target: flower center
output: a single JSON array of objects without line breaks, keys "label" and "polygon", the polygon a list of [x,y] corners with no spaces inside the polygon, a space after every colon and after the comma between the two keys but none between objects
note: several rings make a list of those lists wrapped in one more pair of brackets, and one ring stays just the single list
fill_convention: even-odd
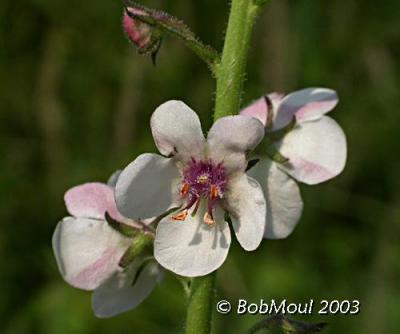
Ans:
[{"label": "flower center", "polygon": [[208,208],[203,220],[206,224],[210,225],[214,224],[213,209],[218,202],[223,196],[226,189],[227,181],[226,173],[222,163],[214,164],[211,160],[205,161],[198,161],[193,158],[191,160],[183,171],[181,192],[181,196],[187,199],[187,204],[185,208],[176,215],[172,217],[175,220],[185,220],[188,214],[188,210],[194,206],[192,215],[196,214],[201,199],[205,199],[208,204]]}]

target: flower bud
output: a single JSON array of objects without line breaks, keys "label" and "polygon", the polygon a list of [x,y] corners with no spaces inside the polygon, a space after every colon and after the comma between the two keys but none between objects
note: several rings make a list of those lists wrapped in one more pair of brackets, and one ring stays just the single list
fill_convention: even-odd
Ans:
[{"label": "flower bud", "polygon": [[138,51],[139,54],[152,55],[153,59],[157,53],[161,44],[161,34],[157,28],[141,20],[140,21],[140,17],[145,17],[149,15],[147,12],[139,8],[131,7],[126,7],[124,13],[122,22],[123,28],[129,40],[131,41]]}]

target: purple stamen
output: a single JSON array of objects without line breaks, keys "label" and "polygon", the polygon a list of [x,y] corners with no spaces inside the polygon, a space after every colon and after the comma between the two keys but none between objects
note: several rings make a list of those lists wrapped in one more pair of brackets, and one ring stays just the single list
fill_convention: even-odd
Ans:
[{"label": "purple stamen", "polygon": [[184,196],[188,195],[188,201],[185,209],[189,209],[202,198],[207,199],[208,201],[208,209],[207,211],[211,218],[213,217],[212,210],[215,205],[223,196],[226,189],[227,179],[225,169],[221,163],[215,165],[211,160],[205,161],[196,161],[193,157],[183,172],[183,188],[188,190],[183,193]]}]

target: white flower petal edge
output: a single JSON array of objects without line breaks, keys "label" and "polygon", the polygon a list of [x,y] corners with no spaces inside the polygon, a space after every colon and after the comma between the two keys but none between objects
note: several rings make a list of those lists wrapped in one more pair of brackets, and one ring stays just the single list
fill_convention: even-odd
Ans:
[{"label": "white flower petal edge", "polygon": [[162,277],[162,272],[159,266],[154,262],[150,262],[143,268],[133,285],[132,284],[139,268],[138,263],[133,263],[124,271],[117,272],[93,292],[92,299],[92,307],[96,316],[100,318],[107,318],[112,317],[118,314],[126,312],[136,307],[148,297]]},{"label": "white flower petal edge", "polygon": [[264,125],[257,119],[245,116],[238,115],[224,117],[216,121],[211,128],[208,134],[207,139],[209,154],[210,158],[217,163],[222,162],[228,174],[236,172],[244,172],[247,165],[246,156],[246,152],[255,148],[260,143],[264,136]]},{"label": "white flower petal edge", "polygon": [[337,93],[333,90],[325,88],[307,88],[292,93],[286,96],[281,102],[277,112],[277,118],[282,118],[281,124],[284,125],[289,123],[294,114],[295,115],[298,122],[312,121],[320,118],[325,114],[332,110],[338,104],[338,98]]},{"label": "white flower petal edge", "polygon": [[104,219],[105,213],[106,211],[114,218],[118,220],[122,220],[122,216],[118,212],[114,198],[114,192],[113,188],[103,183],[93,182],[73,187],[66,192],[64,198],[67,209],[72,216],[81,217]]},{"label": "white flower petal edge", "polygon": [[278,166],[283,170],[299,181],[311,185],[320,183],[335,177],[343,171],[347,157],[347,146],[345,134],[339,125],[331,118],[327,116],[323,116],[319,121],[299,123],[293,130],[289,132],[277,146],[279,150],[285,157],[289,158],[289,163]]},{"label": "white flower petal edge", "polygon": [[131,241],[113,230],[105,221],[96,219],[68,217],[59,222],[53,235],[52,242],[53,249],[59,269],[64,279],[71,285],[77,288],[88,290],[92,290],[98,287],[116,271],[118,267],[118,262],[128,247]]},{"label": "white flower petal edge", "polygon": [[107,181],[107,185],[113,188],[115,188],[117,182],[120,175],[122,171],[123,170],[118,170],[116,171],[111,175]]},{"label": "white flower petal edge", "polygon": [[184,160],[188,160],[192,155],[196,158],[201,158],[204,150],[205,140],[199,118],[193,110],[181,101],[172,100],[166,102],[158,107],[153,114],[150,122],[154,140],[160,153],[166,156],[173,154],[178,154]]},{"label": "white flower petal edge", "polygon": [[[307,88],[291,93],[284,97],[280,94],[274,93],[268,95],[273,107],[272,123],[272,127],[265,131],[276,131],[288,125],[295,116],[298,123],[316,120],[321,118],[325,114],[332,110],[337,105],[338,101],[337,93],[333,90],[325,88]],[[258,118],[265,126],[268,114],[272,110],[268,110],[268,106],[265,97],[262,97],[241,111],[239,114]]]},{"label": "white flower petal edge", "polygon": [[264,237],[270,239],[281,239],[285,238],[291,234],[298,222],[301,216],[303,208],[303,202],[301,198],[300,190],[296,182],[285,173],[279,169],[275,163],[268,159],[262,159],[247,173],[259,182],[264,192],[265,198],[267,199],[266,224]]},{"label": "white flower petal edge", "polygon": [[237,238],[242,247],[247,251],[251,251],[256,249],[262,241],[265,229],[266,213],[266,201],[261,187],[256,180],[246,175],[242,175],[236,179],[231,181],[229,192],[227,195],[227,202],[234,230]]},{"label": "white flower petal edge", "polygon": [[136,220],[141,219],[156,217],[167,211],[169,209],[180,205],[179,190],[180,175],[173,159],[165,158],[156,154],[151,154],[147,153],[139,156],[121,172],[115,190],[115,196],[119,211],[125,216]]},{"label": "white flower petal edge", "polygon": [[157,261],[164,267],[182,276],[193,277],[206,275],[219,268],[226,259],[231,241],[231,237],[228,224],[224,220],[224,211],[218,208],[214,213],[215,225],[211,226],[204,224],[203,220],[203,216],[206,210],[202,204],[194,218],[190,214],[185,221],[173,221],[170,216],[163,219],[159,224],[157,228],[154,246],[154,254]]}]

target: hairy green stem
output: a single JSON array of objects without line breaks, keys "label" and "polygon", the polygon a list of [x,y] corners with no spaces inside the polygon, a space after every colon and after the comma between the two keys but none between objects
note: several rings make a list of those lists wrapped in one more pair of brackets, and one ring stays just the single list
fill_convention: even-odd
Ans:
[{"label": "hairy green stem", "polygon": [[[232,0],[231,8],[223,52],[221,61],[215,64],[214,71],[216,79],[216,98],[214,116],[214,121],[225,116],[237,114],[240,107],[242,89],[245,75],[248,51],[252,32],[255,20],[265,0]],[[190,294],[186,325],[186,334],[209,334],[211,330],[212,311],[214,307],[215,299],[215,278],[216,274],[215,272],[206,276],[193,279],[190,289]]]},{"label": "hairy green stem", "polygon": [[185,334],[209,334],[211,330],[212,311],[215,303],[215,283],[216,273],[215,272],[206,276],[193,278],[190,288],[190,292],[189,303],[187,313]]},{"label": "hairy green stem", "polygon": [[[265,0],[261,4],[259,0],[232,0],[231,10],[225,40],[224,48],[221,61],[216,64],[214,68],[214,72],[217,82],[214,121],[225,116],[237,114],[239,111],[247,60],[249,46],[254,23]],[[186,321],[186,334],[209,334],[211,331],[211,321],[215,300],[215,278],[216,274],[215,272],[206,276],[194,278],[190,289],[190,295]]]},{"label": "hairy green stem", "polygon": [[232,0],[231,9],[227,30],[221,63],[216,68],[216,78],[217,82],[216,93],[216,99],[214,115],[214,121],[224,116],[238,114],[240,107],[241,97],[246,68],[248,52],[250,44],[253,27],[256,19],[265,1],[263,3],[253,0]]}]

